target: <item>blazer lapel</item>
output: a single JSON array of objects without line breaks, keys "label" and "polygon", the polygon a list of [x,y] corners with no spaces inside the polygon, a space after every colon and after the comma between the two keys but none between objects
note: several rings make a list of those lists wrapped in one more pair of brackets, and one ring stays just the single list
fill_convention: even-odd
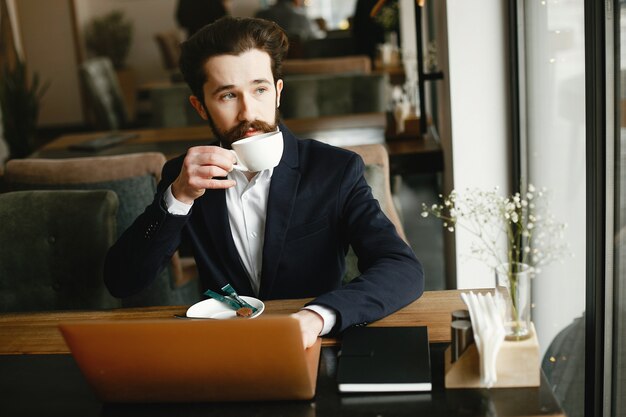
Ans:
[{"label": "blazer lapel", "polygon": [[241,263],[232,235],[226,204],[225,190],[207,190],[201,206],[207,227],[208,232],[219,258],[224,264],[227,276],[223,280],[222,287],[230,282],[238,293],[244,295],[254,295],[247,273]]},{"label": "blazer lapel", "polygon": [[279,128],[283,132],[284,144],[284,151],[280,164],[274,169],[268,199],[262,265],[262,273],[259,296],[262,300],[270,297],[280,261],[287,232],[291,219],[297,191],[300,179],[300,173],[298,169],[298,148],[297,139],[282,123]]}]

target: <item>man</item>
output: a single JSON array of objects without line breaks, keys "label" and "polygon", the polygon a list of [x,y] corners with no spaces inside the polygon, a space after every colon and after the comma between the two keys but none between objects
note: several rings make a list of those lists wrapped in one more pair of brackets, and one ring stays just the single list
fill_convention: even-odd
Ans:
[{"label": "man", "polygon": [[180,26],[186,29],[188,38],[205,25],[213,22],[222,17],[231,13],[231,0],[178,0],[176,12],[176,19]]},{"label": "man", "polygon": [[323,32],[306,16],[303,6],[303,0],[277,0],[275,4],[265,9],[260,10],[256,13],[255,17],[272,21],[278,24],[286,33],[290,39],[296,39],[301,42],[312,39],[320,38],[324,36]]},{"label": "man", "polygon": [[[300,320],[305,346],[310,346],[318,336],[341,331],[350,326],[380,319],[415,300],[423,291],[423,270],[411,250],[397,234],[393,225],[383,214],[363,176],[363,162],[357,154],[312,140],[298,140],[279,120],[278,110],[283,83],[280,77],[281,61],[288,48],[287,36],[275,23],[259,19],[225,17],[203,28],[181,46],[181,70],[193,93],[189,100],[203,119],[208,121],[221,146],[201,146],[190,148],[186,154],[166,163],[154,201],[109,251],[105,266],[105,281],[113,296],[123,297],[135,294],[150,283],[176,250],[184,233],[192,244],[202,286],[216,291],[229,282],[239,294],[268,299],[316,297],[304,309],[293,315]],[[235,139],[278,130],[283,134],[284,150],[279,166],[256,173],[245,173],[232,169],[236,157],[228,150]],[[342,287],[346,253],[350,244],[358,256],[361,275]]]}]

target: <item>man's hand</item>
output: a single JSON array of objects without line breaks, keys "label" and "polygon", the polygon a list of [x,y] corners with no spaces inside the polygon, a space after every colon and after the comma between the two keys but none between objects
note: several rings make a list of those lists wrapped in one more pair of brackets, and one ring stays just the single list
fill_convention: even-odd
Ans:
[{"label": "man's hand", "polygon": [[194,200],[203,195],[206,189],[225,189],[235,186],[235,181],[223,179],[214,179],[214,177],[225,177],[232,169],[233,164],[236,162],[236,158],[230,151],[217,146],[198,146],[189,149],[184,160],[180,174],[172,184],[172,194],[179,201],[190,205]]},{"label": "man's hand", "polygon": [[315,312],[305,309],[291,315],[296,318],[297,318],[300,324],[304,347],[307,348],[314,344],[323,328],[324,322],[321,316]]}]

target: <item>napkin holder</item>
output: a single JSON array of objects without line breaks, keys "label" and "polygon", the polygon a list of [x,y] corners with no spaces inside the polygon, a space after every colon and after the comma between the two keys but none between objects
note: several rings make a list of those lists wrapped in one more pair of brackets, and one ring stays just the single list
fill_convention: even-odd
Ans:
[{"label": "napkin holder", "polygon": [[[534,326],[531,322],[531,337],[521,341],[504,341],[496,359],[497,381],[491,388],[536,387],[540,385],[540,369],[539,346]],[[476,344],[470,344],[467,348],[455,362],[451,363],[451,346],[445,350],[445,388],[481,388],[485,386],[480,381],[479,356]]]}]

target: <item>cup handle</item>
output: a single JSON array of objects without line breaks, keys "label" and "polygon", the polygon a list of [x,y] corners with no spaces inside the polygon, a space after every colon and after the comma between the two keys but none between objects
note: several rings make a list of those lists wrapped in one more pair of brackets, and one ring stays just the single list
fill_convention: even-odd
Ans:
[{"label": "cup handle", "polygon": [[233,165],[233,169],[235,169],[239,171],[249,171],[249,169],[242,163],[234,150],[229,150],[232,152],[236,159],[236,163]]}]

